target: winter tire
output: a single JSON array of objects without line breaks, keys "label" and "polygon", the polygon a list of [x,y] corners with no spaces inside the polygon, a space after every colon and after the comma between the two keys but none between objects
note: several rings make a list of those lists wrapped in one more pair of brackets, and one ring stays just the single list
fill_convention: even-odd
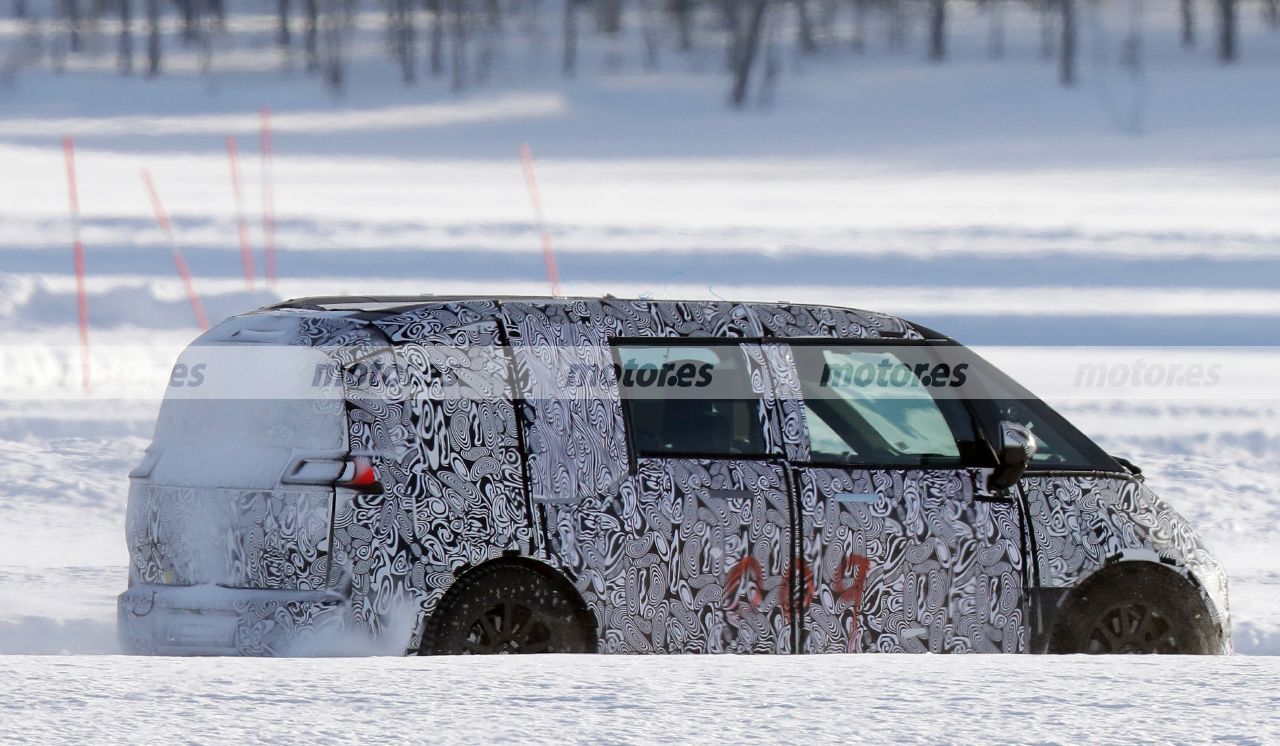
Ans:
[{"label": "winter tire", "polygon": [[435,615],[419,650],[419,654],[483,654],[584,653],[595,652],[594,634],[584,618],[585,614],[570,596],[534,569],[514,564],[504,564],[476,570],[464,576],[446,597]]},{"label": "winter tire", "polygon": [[1217,633],[1202,604],[1195,600],[1193,594],[1173,583],[1180,580],[1167,570],[1151,571],[1135,568],[1121,568],[1082,586],[1071,606],[1060,620],[1053,652],[1095,654],[1213,654]]}]

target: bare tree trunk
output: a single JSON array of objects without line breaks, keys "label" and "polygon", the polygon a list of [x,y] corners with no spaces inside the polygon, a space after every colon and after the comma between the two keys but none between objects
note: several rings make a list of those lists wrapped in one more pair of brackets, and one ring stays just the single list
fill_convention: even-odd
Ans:
[{"label": "bare tree trunk", "polygon": [[1143,66],[1143,30],[1144,22],[1143,13],[1144,9],[1143,0],[1129,0],[1130,10],[1129,30],[1124,41],[1121,62],[1123,66],[1129,70],[1131,75],[1137,80],[1141,75]]},{"label": "bare tree trunk", "polygon": [[944,60],[946,51],[945,46],[946,0],[931,0],[929,28],[929,48],[928,57],[931,61],[938,62]]},{"label": "bare tree trunk", "polygon": [[1051,59],[1053,55],[1053,15],[1051,11],[1051,5],[1054,0],[1040,0],[1040,18],[1041,22],[1040,31],[1040,56],[1046,60]]},{"label": "bare tree trunk", "polygon": [[773,105],[776,83],[781,66],[779,61],[778,46],[779,28],[782,24],[778,16],[766,12],[761,33],[761,43],[764,49],[764,56],[757,95],[757,104],[762,107],[769,107]]},{"label": "bare tree trunk", "polygon": [[565,77],[572,77],[576,70],[577,40],[577,0],[565,0],[563,26],[563,42],[562,73]]},{"label": "bare tree trunk", "polygon": [[319,17],[318,0],[304,0],[304,11],[306,18],[304,30],[304,45],[305,69],[309,72],[314,72],[320,69],[318,44],[319,24]]},{"label": "bare tree trunk", "polygon": [[466,36],[464,0],[450,0],[452,25],[452,42],[451,46],[452,56],[452,74],[451,87],[454,92],[461,91],[465,85],[466,77]]},{"label": "bare tree trunk", "polygon": [[738,45],[741,40],[738,32],[740,12],[737,0],[718,0],[722,27],[728,31],[724,57],[725,71],[732,75],[735,70],[738,57]]},{"label": "bare tree trunk", "polygon": [[988,56],[993,59],[999,59],[1004,56],[1005,42],[1004,7],[1004,0],[988,0],[988,7],[990,18],[990,22],[988,38]]},{"label": "bare tree trunk", "polygon": [[1220,60],[1224,63],[1233,63],[1237,58],[1237,0],[1217,0],[1219,8],[1219,38],[1218,51]]},{"label": "bare tree trunk", "polygon": [[443,72],[444,67],[443,60],[444,32],[444,13],[443,0],[427,0],[429,9],[432,14],[431,43],[430,50],[430,68],[433,76],[440,76]]},{"label": "bare tree trunk", "polygon": [[1194,0],[1180,0],[1181,38],[1181,43],[1184,48],[1192,48],[1195,43],[1195,19]]},{"label": "bare tree trunk", "polygon": [[520,5],[524,8],[521,17],[520,30],[524,33],[532,36],[537,34],[539,30],[539,6],[540,0],[523,0]]},{"label": "bare tree trunk", "polygon": [[407,84],[416,81],[416,67],[414,58],[415,42],[415,35],[412,0],[393,0],[392,17],[395,55],[400,64],[402,81]]},{"label": "bare tree trunk", "polygon": [[675,16],[677,24],[679,50],[687,51],[693,48],[692,33],[693,0],[673,0],[670,4],[671,11]]},{"label": "bare tree trunk", "polygon": [[154,77],[160,73],[162,53],[160,31],[160,0],[146,0],[146,10],[148,30],[148,39],[147,52],[148,58],[147,77]]},{"label": "bare tree trunk", "polygon": [[851,48],[860,53],[865,49],[866,37],[867,4],[868,0],[852,0],[853,10],[853,25],[851,41]]},{"label": "bare tree trunk", "polygon": [[208,74],[212,66],[212,30],[210,26],[210,15],[208,11],[208,0],[196,0],[196,8],[197,30],[196,37],[198,44],[200,69],[202,74]]},{"label": "bare tree trunk", "polygon": [[814,33],[814,27],[807,0],[793,0],[796,7],[798,26],[797,30],[800,52],[805,55],[812,55],[816,53],[818,48]]},{"label": "bare tree trunk", "polygon": [[622,17],[622,7],[621,0],[595,0],[595,16],[596,30],[606,37],[605,64],[608,69],[619,69],[623,63],[623,55],[621,45]]},{"label": "bare tree trunk", "polygon": [[65,5],[61,2],[56,2],[53,7],[54,21],[52,27],[48,53],[52,70],[60,75],[64,70],[67,51],[65,40],[61,32],[60,24],[65,15]]},{"label": "bare tree trunk", "polygon": [[118,53],[118,69],[122,75],[131,75],[133,68],[133,43],[131,21],[133,0],[116,0],[118,4],[118,9],[121,26]]},{"label": "bare tree trunk", "polygon": [[836,30],[838,26],[839,4],[844,0],[816,0],[818,4],[817,22],[816,27],[819,46],[826,44],[833,45],[837,35]]},{"label": "bare tree trunk", "polygon": [[904,46],[906,38],[906,20],[901,0],[890,0],[888,36],[889,46],[894,49],[900,49]]},{"label": "bare tree trunk", "polygon": [[493,62],[499,51],[498,43],[501,30],[501,9],[498,0],[485,0],[486,11],[476,75],[476,80],[481,83],[488,81]]},{"label": "bare tree trunk", "polygon": [[734,29],[734,36],[740,39],[734,44],[736,50],[733,73],[734,79],[730,100],[734,107],[740,108],[745,104],[751,73],[760,44],[763,25],[768,0],[755,0],[750,12],[745,29],[740,26]]},{"label": "bare tree trunk", "polygon": [[277,0],[277,22],[276,43],[281,46],[288,47],[291,42],[291,38],[289,22],[290,10],[290,0]]},{"label": "bare tree trunk", "polygon": [[81,39],[81,17],[79,5],[79,0],[61,0],[65,9],[65,16],[68,24],[69,32],[68,36],[69,44],[69,48],[71,52],[79,52],[82,46]]},{"label": "bare tree trunk", "polygon": [[316,47],[324,82],[332,90],[341,94],[345,87],[345,69],[348,53],[348,43],[358,0],[324,0],[323,10],[318,19],[320,41]]},{"label": "bare tree trunk", "polygon": [[320,66],[325,83],[332,91],[341,92],[345,85],[345,68],[343,58],[343,41],[340,26],[338,0],[327,0],[322,16],[318,13],[317,25],[323,24],[322,33],[317,35],[324,41],[317,43],[317,57],[321,59]]},{"label": "bare tree trunk", "polygon": [[1280,27],[1280,0],[1266,0],[1264,14],[1267,24],[1274,29]]},{"label": "bare tree trunk", "polygon": [[178,4],[182,15],[182,37],[185,42],[189,42],[195,39],[197,35],[195,0],[178,0]]},{"label": "bare tree trunk", "polygon": [[621,30],[622,0],[596,0],[596,20],[597,30],[605,34],[618,34]]},{"label": "bare tree trunk", "polygon": [[658,33],[654,24],[661,19],[654,19],[654,14],[651,4],[652,0],[639,0],[639,9],[641,17],[641,29],[645,52],[644,57],[644,65],[647,70],[657,70],[659,66],[659,44]]},{"label": "bare tree trunk", "polygon": [[21,20],[27,18],[27,9],[26,0],[14,0],[12,6],[12,14],[13,18]]},{"label": "bare tree trunk", "polygon": [[1062,86],[1069,87],[1074,86],[1076,79],[1076,15],[1075,0],[1058,0],[1061,7],[1061,43],[1059,79]]},{"label": "bare tree trunk", "polygon": [[504,11],[500,0],[486,0],[486,24],[488,28],[496,32],[503,30]]}]

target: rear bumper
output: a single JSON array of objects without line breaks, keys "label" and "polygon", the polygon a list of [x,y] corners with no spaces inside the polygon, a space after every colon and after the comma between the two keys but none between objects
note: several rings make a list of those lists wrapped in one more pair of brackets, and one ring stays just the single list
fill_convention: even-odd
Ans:
[{"label": "rear bumper", "polygon": [[164,655],[338,655],[351,652],[354,640],[346,633],[348,604],[343,597],[333,591],[292,591],[235,589],[209,585],[197,586],[135,585],[117,598],[118,632],[122,648],[128,653]]}]

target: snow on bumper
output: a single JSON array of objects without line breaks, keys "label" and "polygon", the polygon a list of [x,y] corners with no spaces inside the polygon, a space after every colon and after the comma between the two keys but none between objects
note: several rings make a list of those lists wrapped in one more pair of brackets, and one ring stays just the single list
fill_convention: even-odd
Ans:
[{"label": "snow on bumper", "polygon": [[118,631],[122,648],[131,653],[169,655],[317,655],[353,652],[351,635],[344,634],[347,604],[343,597],[333,591],[293,591],[234,589],[211,585],[191,586],[135,585],[118,597]]}]

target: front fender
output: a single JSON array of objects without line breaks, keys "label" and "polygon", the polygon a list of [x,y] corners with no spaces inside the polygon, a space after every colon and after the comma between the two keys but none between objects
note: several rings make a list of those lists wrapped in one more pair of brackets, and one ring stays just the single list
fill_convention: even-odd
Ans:
[{"label": "front fender", "polygon": [[1232,647],[1226,574],[1218,560],[1184,518],[1139,480],[1127,475],[1061,473],[1035,475],[1024,479],[1021,484],[1034,544],[1036,585],[1045,589],[1067,590],[1076,587],[1093,574],[1118,562],[1153,562],[1174,570],[1190,581],[1204,601],[1206,608],[1219,628],[1226,652]]}]

